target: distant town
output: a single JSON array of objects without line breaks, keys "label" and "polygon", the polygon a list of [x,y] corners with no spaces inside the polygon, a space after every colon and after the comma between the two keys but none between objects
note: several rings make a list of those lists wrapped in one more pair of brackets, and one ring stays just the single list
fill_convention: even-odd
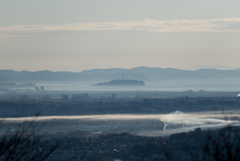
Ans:
[{"label": "distant town", "polygon": [[218,110],[229,109],[238,109],[240,106],[240,101],[239,92],[216,92],[200,90],[201,91],[191,91],[191,90],[180,92],[154,91],[87,91],[83,92],[75,91],[50,91],[44,90],[44,87],[36,86],[34,90],[25,90],[21,89],[15,90],[3,90],[0,94],[0,106],[1,108],[0,117],[14,117],[33,116],[40,112],[42,116],[55,115],[76,115],[99,114],[107,114],[116,113],[114,114],[123,113],[167,113],[175,110],[188,111]]}]

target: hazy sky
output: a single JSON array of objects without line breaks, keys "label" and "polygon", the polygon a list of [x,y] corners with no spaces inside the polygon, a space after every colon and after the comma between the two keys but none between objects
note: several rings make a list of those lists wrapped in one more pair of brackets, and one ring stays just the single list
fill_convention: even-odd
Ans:
[{"label": "hazy sky", "polygon": [[86,69],[99,68],[130,68],[140,66],[146,66],[166,68],[168,67],[184,69],[194,69],[202,67],[235,68],[239,68],[240,52],[240,12],[239,8],[240,4],[240,0],[117,0],[17,0],[0,0],[0,69],[28,70],[32,71],[41,70],[66,71],[73,71],[78,72]]}]

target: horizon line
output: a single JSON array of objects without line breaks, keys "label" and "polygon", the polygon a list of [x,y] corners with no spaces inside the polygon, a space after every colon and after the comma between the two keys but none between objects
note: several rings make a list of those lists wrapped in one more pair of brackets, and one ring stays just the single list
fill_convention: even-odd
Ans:
[{"label": "horizon line", "polygon": [[117,69],[122,69],[131,70],[131,69],[144,67],[145,68],[150,68],[167,69],[174,69],[186,71],[190,71],[205,70],[203,69],[208,70],[225,70],[223,71],[230,70],[236,70],[240,69],[240,67],[235,67],[237,68],[232,67],[232,69],[219,69],[215,67],[211,67],[201,68],[193,69],[193,70],[177,68],[169,67],[164,68],[160,67],[156,67],[140,66],[136,66],[138,67],[128,68],[120,68],[122,67],[114,68],[96,68],[86,69],[78,72],[63,70],[59,70],[57,71],[45,69],[46,70],[38,70],[34,71],[28,70],[23,70],[7,69],[0,69],[0,71],[8,71],[25,72],[42,72],[46,71],[53,72],[67,72],[76,73],[80,73],[84,71],[95,70],[100,70]]}]

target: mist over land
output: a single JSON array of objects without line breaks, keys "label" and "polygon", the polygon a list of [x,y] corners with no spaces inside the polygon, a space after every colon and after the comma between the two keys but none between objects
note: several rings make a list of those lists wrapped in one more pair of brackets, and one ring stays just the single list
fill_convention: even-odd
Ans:
[{"label": "mist over land", "polygon": [[[129,132],[134,134],[150,136],[161,136],[173,134],[179,132],[188,132],[189,130],[193,130],[198,127],[200,127],[203,129],[215,129],[223,127],[228,125],[232,125],[239,126],[239,120],[235,118],[240,117],[239,110],[232,111],[230,110],[223,113],[220,111],[212,111],[192,112],[186,113],[179,111],[175,111],[171,113],[167,114],[114,114],[92,115],[60,116],[40,116],[36,118],[34,117],[10,117],[4,119],[3,125],[35,120],[38,122],[46,122],[47,124],[45,131],[55,133],[58,131],[64,132],[68,131],[72,131],[80,129],[89,133],[98,132],[106,133],[117,132]],[[224,119],[227,116],[229,120]],[[51,130],[54,125],[56,127]]]},{"label": "mist over land", "polygon": [[[160,68],[138,67],[130,69],[119,68],[107,69],[98,69],[86,70],[79,73],[69,72],[35,71],[37,72],[6,70],[0,70],[0,78],[1,111],[1,117],[7,117],[6,121],[11,119],[8,117],[15,117],[16,120],[28,120],[39,111],[43,115],[37,119],[56,122],[66,120],[86,120],[90,121],[103,120],[127,121],[134,120],[157,120],[164,123],[164,116],[174,111],[179,110],[183,111],[185,116],[189,116],[188,112],[203,112],[201,117],[206,119],[209,111],[226,109],[227,111],[238,109],[239,103],[238,95],[240,90],[240,69],[229,70],[209,69],[201,69],[193,71],[170,68]],[[113,82],[141,82],[146,86],[126,85],[121,86],[115,85],[105,86],[103,85]],[[220,126],[219,123],[226,124],[223,120],[212,120],[215,115],[210,118],[212,126]],[[195,122],[202,122],[198,125],[204,128],[206,121],[203,122],[194,116]],[[182,120],[178,120],[183,126],[189,124]],[[166,123],[163,127],[167,127],[170,123]],[[99,83],[107,80],[111,82]],[[151,115],[156,112],[158,116]],[[185,120],[192,121],[186,118]],[[177,117],[181,116],[180,113]]]},{"label": "mist over land", "polygon": [[[9,128],[33,121],[38,124],[44,124],[44,127],[36,134],[53,145],[59,142],[63,143],[56,151],[57,155],[51,155],[51,161],[59,160],[61,158],[68,160],[72,158],[76,158],[80,161],[89,159],[95,161],[97,160],[91,154],[93,150],[98,161],[102,161],[106,158],[124,158],[131,161],[133,157],[144,158],[151,161],[156,152],[156,147],[162,147],[159,145],[167,143],[168,149],[173,151],[172,159],[178,160],[181,157],[186,157],[189,155],[182,150],[182,146],[193,147],[198,150],[201,144],[207,142],[207,136],[212,135],[216,137],[219,132],[230,126],[239,130],[240,84],[240,69],[231,70],[203,69],[192,71],[169,68],[164,69],[160,68],[138,67],[130,69],[95,69],[83,71],[79,73],[69,72],[35,71],[37,72],[5,70],[0,70],[0,117],[3,120],[1,124],[0,135],[4,135]],[[143,151],[147,146],[149,150],[140,155],[138,151]],[[12,128],[9,135],[18,131]],[[158,158],[165,154],[160,155],[156,154]],[[75,156],[80,153],[81,157]]]}]

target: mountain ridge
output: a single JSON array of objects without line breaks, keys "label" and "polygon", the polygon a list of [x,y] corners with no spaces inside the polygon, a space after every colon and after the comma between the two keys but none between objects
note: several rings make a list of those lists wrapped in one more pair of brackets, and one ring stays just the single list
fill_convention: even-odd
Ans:
[{"label": "mountain ridge", "polygon": [[4,70],[0,70],[0,79],[9,82],[37,82],[56,81],[60,82],[73,81],[107,81],[115,79],[121,79],[123,76],[127,79],[142,80],[146,81],[147,80],[182,80],[187,79],[185,80],[208,79],[240,79],[240,68],[235,69],[231,70],[209,69],[200,69],[192,71],[193,70],[184,70],[173,68],[161,68],[153,67],[155,68],[147,67],[136,67],[131,69],[121,68],[95,69],[87,70],[80,72],[59,71],[55,72],[47,70],[33,72],[33,71],[25,71]]}]

